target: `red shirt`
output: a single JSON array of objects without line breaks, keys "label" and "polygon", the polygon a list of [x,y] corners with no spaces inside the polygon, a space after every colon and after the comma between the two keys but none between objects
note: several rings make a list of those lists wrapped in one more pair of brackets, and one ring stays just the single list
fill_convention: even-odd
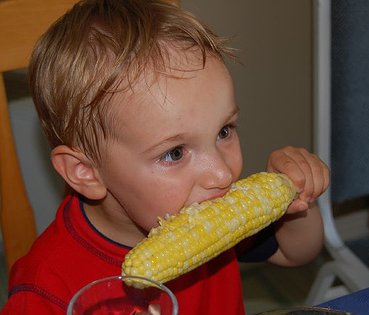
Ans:
[{"label": "red shirt", "polygon": [[[63,202],[58,210],[55,220],[36,241],[27,255],[18,260],[11,270],[9,281],[9,298],[1,312],[2,315],[13,314],[35,314],[39,315],[50,314],[65,314],[68,303],[73,295],[81,288],[92,281],[121,273],[121,265],[125,255],[130,248],[106,238],[93,227],[85,215],[82,202],[75,196],[68,196]],[[178,301],[180,315],[202,315],[206,314],[217,315],[235,315],[244,314],[240,275],[235,250],[231,249],[222,254],[208,263],[166,284],[173,291]]]}]

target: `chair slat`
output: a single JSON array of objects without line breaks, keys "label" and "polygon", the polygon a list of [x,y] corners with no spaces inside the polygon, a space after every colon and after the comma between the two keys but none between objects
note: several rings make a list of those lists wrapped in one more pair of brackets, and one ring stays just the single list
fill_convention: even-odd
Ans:
[{"label": "chair slat", "polygon": [[14,0],[10,1],[0,1],[0,72],[26,67],[27,66],[30,53],[37,39],[55,20],[69,9],[73,4],[77,2],[76,0]]},{"label": "chair slat", "polygon": [[0,219],[3,238],[3,243],[7,269],[10,270],[11,265],[15,262],[16,259],[25,254],[36,237],[36,231],[33,211],[28,200],[17,158],[9,118],[8,108],[5,93],[3,76],[0,73]]},{"label": "chair slat", "polygon": [[33,211],[28,198],[18,161],[9,117],[7,100],[3,76],[3,72],[27,67],[31,51],[37,39],[57,18],[63,14],[77,2],[76,0],[8,0],[0,1],[0,221],[6,265],[8,271],[16,260],[27,252],[37,235]]}]

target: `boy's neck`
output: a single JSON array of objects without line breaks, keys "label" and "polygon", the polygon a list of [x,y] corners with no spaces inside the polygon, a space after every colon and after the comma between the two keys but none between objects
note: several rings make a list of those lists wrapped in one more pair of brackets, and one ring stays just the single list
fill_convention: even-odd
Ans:
[{"label": "boy's neck", "polygon": [[133,247],[146,236],[145,232],[140,229],[118,211],[105,211],[104,207],[101,203],[97,204],[86,203],[84,205],[85,212],[88,219],[93,226],[102,234],[108,238],[116,242],[126,246]]}]

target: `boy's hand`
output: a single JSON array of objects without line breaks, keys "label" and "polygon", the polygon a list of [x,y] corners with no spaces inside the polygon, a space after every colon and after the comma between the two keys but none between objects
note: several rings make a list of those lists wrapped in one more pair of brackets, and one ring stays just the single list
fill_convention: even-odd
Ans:
[{"label": "boy's hand", "polygon": [[327,189],[330,180],[328,168],[324,162],[320,160],[317,156],[309,152],[305,149],[288,146],[272,152],[268,160],[267,167],[267,171],[272,172],[277,172],[285,174],[291,179],[297,189],[298,195],[297,199],[293,201],[288,209],[288,213],[293,213],[307,210],[312,203]]}]

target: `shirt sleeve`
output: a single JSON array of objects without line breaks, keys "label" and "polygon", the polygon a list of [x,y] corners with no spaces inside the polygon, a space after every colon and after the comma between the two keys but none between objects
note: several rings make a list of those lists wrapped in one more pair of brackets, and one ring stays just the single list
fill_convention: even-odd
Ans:
[{"label": "shirt sleeve", "polygon": [[241,262],[261,262],[265,261],[274,254],[277,250],[279,246],[275,236],[275,232],[274,225],[272,224],[258,233],[252,237],[251,242],[249,242],[248,246],[237,246],[238,260]]},{"label": "shirt sleeve", "polygon": [[13,315],[17,314],[28,315],[33,315],[37,312],[37,315],[66,315],[66,307],[53,302],[33,292],[27,291],[22,291],[14,294],[10,297],[0,312],[1,315]]}]

